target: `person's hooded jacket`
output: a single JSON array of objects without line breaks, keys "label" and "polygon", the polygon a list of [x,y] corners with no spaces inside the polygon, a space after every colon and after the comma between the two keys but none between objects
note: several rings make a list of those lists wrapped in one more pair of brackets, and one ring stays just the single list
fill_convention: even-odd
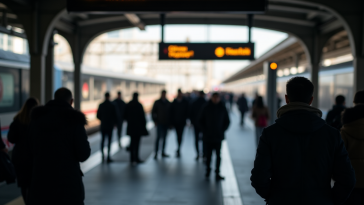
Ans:
[{"label": "person's hooded jacket", "polygon": [[189,110],[189,103],[185,98],[179,99],[176,98],[173,102],[172,102],[170,111],[171,117],[171,122],[174,127],[182,127],[186,125],[186,122],[188,118]]},{"label": "person's hooded jacket", "polygon": [[128,123],[127,128],[127,135],[132,136],[144,136],[148,135],[148,132],[146,128],[146,124],[147,124],[144,111],[142,104],[135,99],[131,100],[126,106],[125,115],[125,119]]},{"label": "person's hooded jacket", "polygon": [[58,205],[83,205],[85,196],[82,178],[83,174],[80,167],[80,162],[86,161],[90,155],[91,150],[84,127],[87,122],[84,114],[73,109],[70,104],[63,101],[53,100],[48,102],[45,106],[38,107],[32,110],[29,138],[29,150],[28,154],[30,155],[32,167],[32,176],[29,194],[29,205],[36,205],[47,204]]},{"label": "person's hooded jacket", "polygon": [[190,117],[191,123],[195,126],[199,126],[198,119],[198,117],[203,107],[206,103],[206,101],[204,97],[199,97],[191,104],[190,113]]},{"label": "person's hooded jacket", "polygon": [[115,105],[110,101],[109,100],[105,100],[104,102],[100,104],[97,113],[97,117],[101,122],[100,130],[112,130],[117,123],[118,122],[117,109]]},{"label": "person's hooded jacket", "polygon": [[158,99],[160,100],[156,100],[153,106],[152,111],[152,118],[154,122],[158,125],[170,126],[171,125],[170,118],[170,111],[171,103],[166,99]]},{"label": "person's hooded jacket", "polygon": [[228,128],[230,124],[230,120],[229,117],[228,112],[225,106],[222,102],[215,104],[210,100],[203,109],[199,118],[200,128],[202,129],[204,142],[218,143],[225,139],[225,132]]},{"label": "person's hooded jacket", "polygon": [[364,128],[364,104],[356,106],[352,108],[349,108],[344,111],[342,120],[343,122],[343,126],[341,130],[341,134],[348,152],[351,163],[355,171],[356,175],[356,180],[357,180],[355,188],[364,188]]},{"label": "person's hooded jacket", "polygon": [[[278,118],[274,124],[263,131],[258,147],[251,178],[252,185],[256,190],[259,195],[267,201],[269,205],[340,205],[344,203],[349,196],[355,184],[355,175],[342,139],[338,130],[328,125],[321,118],[322,114],[321,111],[304,103],[298,103],[294,102],[280,108],[277,113]],[[335,178],[335,185],[331,188],[331,178]]]}]

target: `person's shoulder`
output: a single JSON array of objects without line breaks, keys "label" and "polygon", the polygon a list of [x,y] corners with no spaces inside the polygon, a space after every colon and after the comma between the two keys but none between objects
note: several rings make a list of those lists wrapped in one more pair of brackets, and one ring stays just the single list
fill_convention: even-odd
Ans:
[{"label": "person's shoulder", "polygon": [[31,115],[31,119],[34,121],[38,120],[44,117],[45,117],[51,113],[51,117],[64,119],[71,124],[77,124],[86,125],[87,121],[86,117],[83,113],[72,108],[61,109],[57,110],[51,107],[44,106],[40,106],[33,109]]}]

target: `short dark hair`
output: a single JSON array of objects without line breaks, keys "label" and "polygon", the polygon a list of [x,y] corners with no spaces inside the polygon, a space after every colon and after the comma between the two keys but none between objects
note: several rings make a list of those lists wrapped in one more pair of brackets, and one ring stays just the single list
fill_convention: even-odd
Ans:
[{"label": "short dark hair", "polygon": [[66,101],[64,102],[69,102],[72,98],[72,92],[68,89],[64,87],[57,89],[54,95],[54,99],[57,100]]},{"label": "short dark hair", "polygon": [[165,94],[166,92],[166,90],[162,90],[161,93],[161,94]]},{"label": "short dark hair", "polygon": [[291,102],[298,102],[309,103],[313,95],[314,90],[314,86],[311,81],[304,77],[293,77],[287,82],[286,86],[286,90],[288,98]]},{"label": "short dark hair", "polygon": [[345,102],[345,97],[342,95],[338,95],[335,99],[335,103],[338,105],[343,105]]},{"label": "short dark hair", "polygon": [[206,95],[205,94],[205,92],[203,91],[199,91],[199,95],[202,96]]},{"label": "short dark hair", "polygon": [[356,92],[354,99],[354,103],[356,104],[360,104],[364,103],[364,90]]},{"label": "short dark hair", "polygon": [[118,90],[117,95],[121,95],[122,94],[120,90],[119,92]]},{"label": "short dark hair", "polygon": [[177,90],[178,93],[182,93],[182,90],[180,89]]},{"label": "short dark hair", "polygon": [[104,98],[109,98],[110,97],[110,93],[108,92],[106,92],[104,96],[106,97]]},{"label": "short dark hair", "polygon": [[220,97],[219,96],[221,95],[217,92],[215,92],[211,95],[214,96]]}]

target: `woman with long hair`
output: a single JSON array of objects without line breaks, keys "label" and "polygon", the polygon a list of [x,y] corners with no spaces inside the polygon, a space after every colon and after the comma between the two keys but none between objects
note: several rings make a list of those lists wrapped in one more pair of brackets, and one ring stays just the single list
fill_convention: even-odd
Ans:
[{"label": "woman with long hair", "polygon": [[39,105],[39,101],[34,98],[29,98],[15,117],[13,121],[10,126],[8,136],[8,141],[15,144],[12,155],[12,160],[17,176],[17,181],[18,185],[21,189],[21,193],[23,197],[25,204],[27,201],[27,196],[31,178],[30,172],[31,172],[29,164],[27,149],[27,143],[28,131],[31,119],[30,115],[33,108],[37,107]]},{"label": "woman with long hair", "polygon": [[256,144],[258,147],[260,137],[262,133],[264,128],[267,127],[269,118],[270,117],[269,114],[268,108],[264,105],[263,98],[260,96],[258,96],[255,101],[252,111],[252,118],[253,118],[255,122],[256,134]]}]

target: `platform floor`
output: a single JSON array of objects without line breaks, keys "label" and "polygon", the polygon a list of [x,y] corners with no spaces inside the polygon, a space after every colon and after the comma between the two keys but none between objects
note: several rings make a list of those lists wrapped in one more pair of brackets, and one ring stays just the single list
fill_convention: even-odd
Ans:
[{"label": "platform floor", "polygon": [[[114,205],[130,204],[137,205],[169,205],[173,204],[200,205],[265,205],[264,201],[256,194],[250,183],[250,174],[253,164],[256,148],[254,137],[254,128],[252,122],[247,119],[244,127],[239,126],[240,115],[236,109],[230,115],[232,124],[226,134],[227,139],[223,147],[222,175],[226,175],[226,180],[221,182],[215,182],[213,173],[209,181],[204,179],[205,167],[202,161],[195,161],[193,128],[186,127],[185,131],[181,158],[175,158],[176,143],[176,136],[173,130],[168,133],[167,142],[167,152],[172,157],[163,159],[153,160],[153,153],[155,134],[155,129],[149,126],[151,135],[142,139],[141,156],[146,162],[140,165],[133,166],[128,163],[129,156],[125,149],[119,150],[115,141],[113,145],[113,158],[115,162],[111,164],[101,164],[98,133],[90,137],[90,141],[92,148],[92,156],[82,167],[85,172],[84,180],[86,195],[85,205],[99,205],[103,204]],[[23,204],[18,190],[15,185],[2,185],[0,189],[0,204],[13,205]],[[122,142],[125,147],[128,143],[128,139],[126,136]]]}]

